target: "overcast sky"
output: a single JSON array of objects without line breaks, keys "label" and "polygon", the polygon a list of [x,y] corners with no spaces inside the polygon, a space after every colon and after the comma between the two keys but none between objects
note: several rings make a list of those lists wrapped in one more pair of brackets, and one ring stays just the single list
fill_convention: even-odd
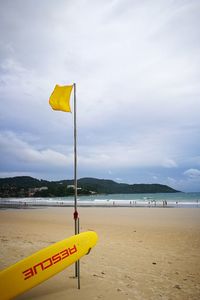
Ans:
[{"label": "overcast sky", "polygon": [[[0,162],[0,177],[10,177],[20,175],[28,175],[41,179],[57,180],[73,178],[73,114],[53,111],[47,102],[55,84],[66,85],[76,82],[77,86],[78,161],[78,177],[95,177],[130,183],[162,183],[183,191],[200,191],[200,0],[106,0],[100,1],[90,0],[0,0]],[[73,107],[73,96],[71,102]]]}]

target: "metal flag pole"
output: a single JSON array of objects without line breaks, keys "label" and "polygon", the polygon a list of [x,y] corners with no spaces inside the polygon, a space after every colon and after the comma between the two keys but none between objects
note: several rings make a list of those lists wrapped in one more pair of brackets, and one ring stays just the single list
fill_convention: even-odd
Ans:
[{"label": "metal flag pole", "polygon": [[[76,115],[76,85],[74,82],[73,86],[74,84],[74,217],[75,235],[77,235],[78,234],[80,230],[79,223],[79,217],[77,207],[77,134]],[[77,261],[75,264],[75,277],[78,277],[78,289],[80,289],[80,261]]]}]

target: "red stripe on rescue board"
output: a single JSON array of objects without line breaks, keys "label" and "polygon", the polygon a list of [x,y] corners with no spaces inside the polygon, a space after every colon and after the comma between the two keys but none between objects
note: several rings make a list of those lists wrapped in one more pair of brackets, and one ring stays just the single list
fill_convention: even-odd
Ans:
[{"label": "red stripe on rescue board", "polygon": [[57,253],[50,257],[42,261],[22,272],[24,276],[24,280],[26,280],[38,274],[38,272],[44,271],[46,269],[53,266],[53,265],[70,256],[77,252],[77,249],[75,244],[72,248],[65,249],[58,253]]}]

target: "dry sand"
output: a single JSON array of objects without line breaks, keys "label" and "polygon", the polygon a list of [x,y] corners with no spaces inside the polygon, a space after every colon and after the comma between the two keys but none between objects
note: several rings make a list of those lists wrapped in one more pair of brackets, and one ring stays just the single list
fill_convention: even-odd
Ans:
[{"label": "dry sand", "polygon": [[[73,278],[74,272],[74,265],[45,282],[22,295],[16,299],[70,299],[82,300],[99,299],[139,299],[143,300],[160,299],[186,299],[200,299],[200,209],[126,208],[80,208],[81,231],[94,230],[99,234],[99,242],[89,255],[84,257],[81,261],[81,289],[77,290],[77,280]],[[43,209],[0,210],[1,265],[2,269],[42,248],[73,234],[72,208],[47,208]]]}]

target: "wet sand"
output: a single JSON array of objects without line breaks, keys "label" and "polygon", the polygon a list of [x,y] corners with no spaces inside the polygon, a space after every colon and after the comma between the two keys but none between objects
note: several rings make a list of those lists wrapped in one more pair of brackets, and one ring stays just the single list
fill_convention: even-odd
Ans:
[{"label": "wet sand", "polygon": [[[47,281],[18,297],[15,299],[67,299],[71,300],[110,299],[139,299],[143,300],[166,299],[178,299],[182,300],[195,299],[200,300],[200,209],[152,208],[114,208],[79,208],[81,231],[94,230],[99,234],[99,242],[89,255],[84,257],[81,261],[81,289],[77,290],[77,281],[74,277],[74,266],[70,267]],[[2,269],[14,263],[40,249],[74,234],[73,219],[73,208],[45,208],[43,209],[14,209],[0,211],[0,226],[1,252],[0,268]]]}]

